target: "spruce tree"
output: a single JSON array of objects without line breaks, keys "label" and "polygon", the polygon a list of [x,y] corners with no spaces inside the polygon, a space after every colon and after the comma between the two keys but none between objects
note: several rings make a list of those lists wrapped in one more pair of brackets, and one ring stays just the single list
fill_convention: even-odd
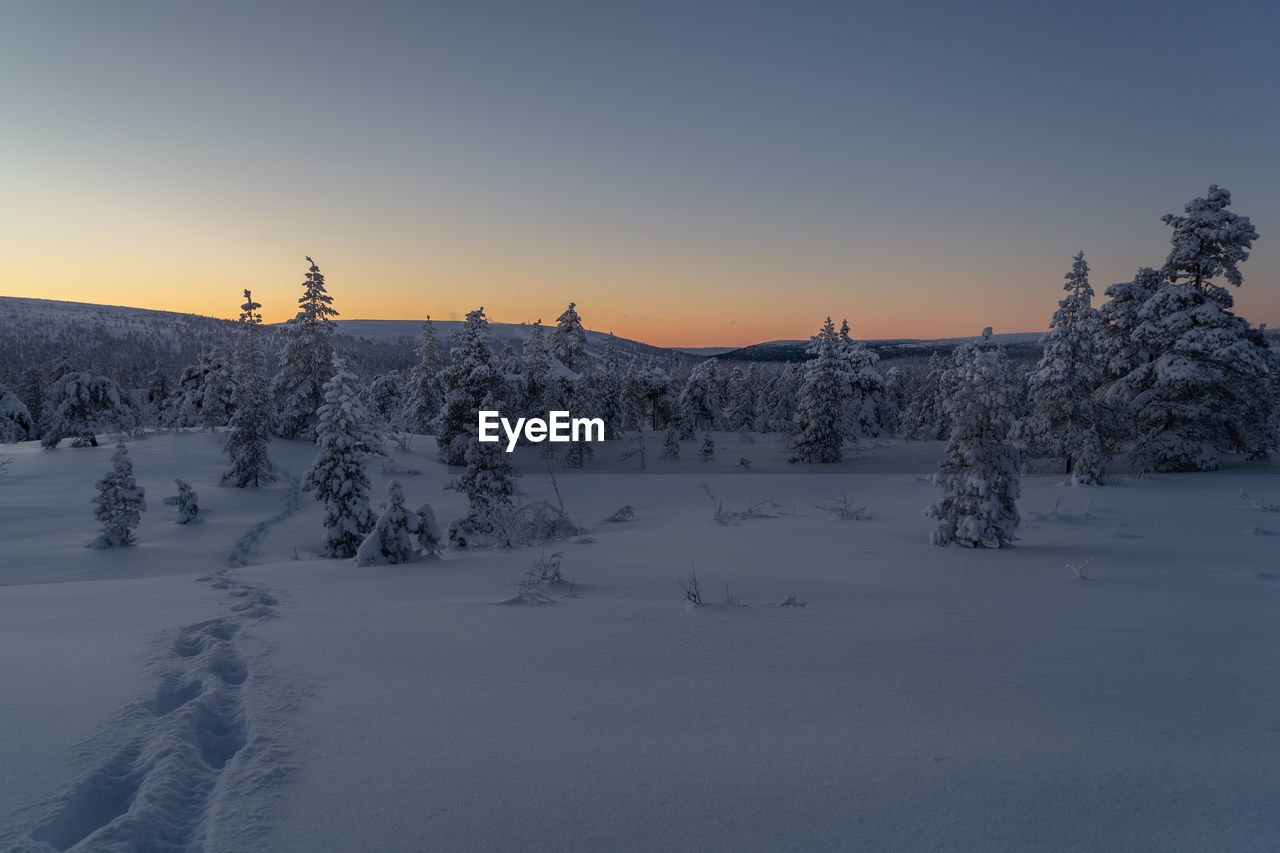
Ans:
[{"label": "spruce tree", "polygon": [[664,438],[662,458],[666,458],[678,460],[680,456],[680,441],[679,432],[674,424],[667,427]]},{"label": "spruce tree", "polygon": [[224,449],[230,461],[230,469],[223,474],[222,481],[240,488],[263,485],[275,479],[273,467],[268,455],[272,425],[271,411],[268,404],[264,359],[260,337],[261,315],[257,312],[261,305],[253,301],[250,290],[245,290],[239,329],[239,339],[232,364],[234,408],[225,442]]},{"label": "spruce tree", "polygon": [[1016,504],[1020,491],[1018,450],[1007,440],[1013,418],[1011,414],[1013,387],[1006,352],[992,343],[988,327],[980,344],[964,344],[957,349],[948,385],[950,390],[944,404],[951,422],[951,432],[943,459],[931,479],[933,485],[944,490],[945,495],[927,509],[925,514],[939,522],[930,540],[935,546],[955,543],[968,547],[1000,547],[1012,541],[1020,520]]},{"label": "spruce tree", "polygon": [[[497,507],[511,505],[514,492],[513,471],[501,442],[481,442],[474,435],[470,440],[466,455],[466,471],[455,481],[455,488],[467,498],[470,510],[469,517],[483,523],[490,518]],[[497,403],[490,396],[484,400],[484,406],[497,408]]]},{"label": "spruce tree", "polygon": [[287,322],[284,329],[285,342],[278,372],[272,384],[271,394],[278,407],[277,430],[280,437],[310,441],[315,438],[316,414],[324,399],[323,386],[330,376],[333,365],[334,352],[331,338],[336,326],[332,318],[339,314],[332,306],[332,297],[327,294],[323,275],[312,259],[307,257],[310,267],[303,282],[304,294],[298,299],[299,310],[295,317]]},{"label": "spruce tree", "polygon": [[164,505],[177,507],[178,513],[178,524],[188,524],[198,518],[199,512],[198,497],[193,488],[185,481],[175,478],[174,482],[178,489],[178,495],[164,498]]},{"label": "spruce tree", "polygon": [[386,488],[386,500],[373,528],[358,549],[356,556],[356,565],[393,564],[405,563],[414,559],[416,551],[414,540],[414,532],[418,518],[405,509],[405,497],[400,482],[391,479]]},{"label": "spruce tree", "polygon": [[418,360],[408,376],[405,404],[405,425],[408,430],[421,434],[430,434],[434,428],[434,422],[441,408],[443,397],[439,376],[444,368],[444,358],[433,323],[429,315],[423,324],[419,347],[415,350]]},{"label": "spruce tree", "polygon": [[1131,456],[1135,465],[1143,471],[1209,470],[1221,466],[1221,452],[1240,452],[1263,457],[1276,445],[1271,396],[1258,391],[1269,386],[1273,358],[1260,333],[1232,312],[1233,295],[1216,281],[1219,277],[1235,288],[1244,283],[1239,267],[1258,235],[1248,218],[1229,211],[1230,192],[1211,185],[1207,198],[1197,198],[1185,205],[1186,216],[1167,215],[1161,219],[1173,228],[1171,252],[1161,271],[1165,281],[1141,308],[1133,337],[1137,348],[1150,353],[1150,359],[1118,381],[1133,395],[1130,404],[1136,435]]},{"label": "spruce tree", "polygon": [[843,431],[849,438],[878,435],[881,427],[878,415],[884,396],[884,380],[875,366],[879,359],[878,354],[871,351],[862,342],[853,340],[850,335],[850,327],[847,319],[842,321],[838,337],[838,351],[845,364],[844,369],[848,377],[848,386],[843,403],[845,425]]},{"label": "spruce tree", "polygon": [[487,395],[499,400],[501,395],[502,377],[492,350],[489,326],[482,307],[467,314],[464,324],[454,333],[450,364],[441,374],[444,402],[437,421],[436,436],[441,461],[451,465],[465,464],[469,440],[476,436],[481,403]]},{"label": "spruce tree", "polygon": [[839,339],[829,316],[822,330],[813,340],[810,350],[817,356],[805,364],[804,379],[799,392],[796,409],[797,430],[790,441],[791,463],[831,463],[841,461],[845,436],[846,422],[844,406],[850,384],[846,361],[839,350]]},{"label": "spruce tree", "polygon": [[1100,320],[1091,302],[1093,294],[1084,253],[1080,252],[1074,257],[1072,269],[1065,277],[1064,295],[1050,323],[1050,330],[1042,339],[1043,355],[1030,378],[1031,415],[1018,421],[1013,431],[1015,443],[1033,455],[1064,459],[1073,485],[1092,485],[1101,482],[1102,473],[1100,414],[1093,395],[1103,380],[1096,349]]},{"label": "spruce tree", "polygon": [[339,359],[334,366],[334,374],[325,385],[324,404],[319,408],[317,425],[319,452],[311,468],[303,479],[301,489],[312,493],[325,507],[323,523],[325,530],[322,552],[326,557],[347,558],[354,556],[371,529],[375,520],[368,499],[370,484],[365,468],[366,457],[378,453],[376,439],[365,427],[366,415],[355,388],[355,376],[344,368]]},{"label": "spruce tree", "polygon": [[115,381],[107,377],[84,372],[71,372],[62,375],[50,390],[44,405],[45,423],[42,428],[42,447],[53,450],[64,438],[71,438],[73,447],[98,446],[97,434],[107,432],[127,432],[137,427],[137,416]]},{"label": "spruce tree", "polygon": [[89,544],[94,548],[106,548],[131,545],[135,541],[133,531],[140,524],[141,514],[146,510],[145,489],[137,484],[134,476],[132,463],[125,446],[122,442],[117,447],[111,458],[112,468],[96,485],[99,494],[92,500],[95,505],[95,517],[100,524],[100,535]]},{"label": "spruce tree", "polygon": [[5,387],[0,386],[0,443],[14,443],[24,441],[34,437],[35,431],[34,422],[27,407],[17,395]]},{"label": "spruce tree", "polygon": [[576,311],[576,303],[571,302],[566,310],[557,319],[557,326],[551,337],[550,352],[565,366],[578,374],[586,370],[588,358],[586,333],[581,320]]}]

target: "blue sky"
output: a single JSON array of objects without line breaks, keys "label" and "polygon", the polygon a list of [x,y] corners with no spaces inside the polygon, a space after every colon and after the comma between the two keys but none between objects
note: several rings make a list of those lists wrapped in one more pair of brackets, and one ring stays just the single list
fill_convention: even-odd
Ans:
[{"label": "blue sky", "polygon": [[1169,235],[1158,218],[1220,183],[1261,232],[1237,307],[1254,322],[1280,321],[1280,235],[1280,166],[1280,65],[1273,46],[1280,16],[1274,4],[627,3],[219,4],[10,3],[0,33],[0,149],[10,186],[0,228],[13,242],[0,255],[3,292],[234,315],[242,288],[251,286],[270,320],[289,316],[309,253],[321,263],[344,317],[455,317],[480,304],[500,320],[551,319],[573,298],[590,326],[666,344],[709,345],[808,335],[828,313],[849,317],[857,334],[874,337],[1033,330],[1046,326],[1074,252],[1086,251],[1098,290],[1164,258]]}]

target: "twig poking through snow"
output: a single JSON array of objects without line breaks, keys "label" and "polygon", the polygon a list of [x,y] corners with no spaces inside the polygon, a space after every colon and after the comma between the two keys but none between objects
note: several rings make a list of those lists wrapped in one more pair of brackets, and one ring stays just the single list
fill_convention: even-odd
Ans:
[{"label": "twig poking through snow", "polygon": [[869,500],[861,505],[854,505],[845,492],[841,492],[839,497],[821,504],[814,504],[815,508],[832,514],[838,518],[846,520],[866,520],[871,516],[868,510]]},{"label": "twig poking through snow", "polygon": [[686,600],[695,606],[701,606],[703,603],[700,592],[700,587],[698,579],[696,575],[696,568],[691,563],[691,574],[678,578],[678,582],[685,595]]},{"label": "twig poking through snow", "polygon": [[1094,558],[1090,557],[1078,566],[1069,563],[1065,565],[1071,573],[1070,577],[1074,579],[1087,580],[1091,579],[1085,573],[1086,569],[1094,562]]},{"label": "twig poking through snow", "polygon": [[1280,504],[1276,504],[1258,500],[1253,498],[1241,489],[1240,494],[1241,499],[1256,509],[1271,512],[1280,512]]}]

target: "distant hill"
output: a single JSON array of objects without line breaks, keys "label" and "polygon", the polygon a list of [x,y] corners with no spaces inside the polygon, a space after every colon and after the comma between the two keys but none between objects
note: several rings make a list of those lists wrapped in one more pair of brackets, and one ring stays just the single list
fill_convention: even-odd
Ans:
[{"label": "distant hill", "polygon": [[[883,361],[897,358],[926,356],[934,352],[949,353],[961,343],[980,340],[980,335],[971,337],[929,340],[921,339],[892,339],[862,341],[866,346],[878,354]],[[795,362],[808,360],[810,356],[805,352],[810,342],[806,340],[781,340],[766,342],[724,352],[717,355],[719,360],[755,362]],[[1042,332],[994,334],[994,339],[1008,350],[1014,357],[1027,357],[1039,354]]]},{"label": "distant hill", "polygon": [[[336,321],[339,333],[359,340],[416,347],[421,336],[422,320],[388,320],[350,319]],[[615,338],[615,346],[623,362],[647,360],[652,357],[660,362],[670,361],[674,351],[624,338]],[[521,347],[532,332],[533,326],[529,324],[497,323],[490,321],[495,350],[499,350],[509,342]],[[442,344],[447,347],[453,332],[463,325],[463,321],[433,319],[432,323]],[[598,358],[602,355],[610,335],[602,332],[587,330],[588,353]],[[549,334],[555,328],[544,325],[544,333]]]},{"label": "distant hill", "polygon": [[[196,363],[201,352],[233,346],[237,325],[235,321],[171,311],[32,298],[0,296],[0,382],[15,383],[24,370],[65,360],[74,368],[100,371],[129,387],[142,387],[148,374],[158,363],[175,377],[182,367]],[[420,321],[338,320],[334,348],[357,369],[376,374],[409,367],[417,360],[413,352],[421,333]],[[674,351],[618,337],[616,347],[623,362],[656,360],[660,363],[671,362]],[[529,336],[532,325],[493,323],[491,327],[497,351],[509,341],[520,347]],[[264,326],[269,357],[274,358],[282,343],[280,332],[284,323]],[[603,353],[609,335],[588,330],[588,352],[597,357]],[[447,350],[452,333],[461,321],[434,321],[442,344]]]}]

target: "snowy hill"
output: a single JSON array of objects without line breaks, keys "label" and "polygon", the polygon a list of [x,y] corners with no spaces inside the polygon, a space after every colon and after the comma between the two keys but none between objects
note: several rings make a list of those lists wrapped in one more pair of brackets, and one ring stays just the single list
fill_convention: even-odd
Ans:
[{"label": "snowy hill", "polygon": [[[882,359],[927,355],[935,351],[946,354],[962,343],[979,341],[979,336],[939,339],[888,339],[862,341],[865,345],[879,354]],[[809,339],[771,341],[721,353],[718,357],[723,360],[779,362],[806,360]],[[994,334],[993,339],[1004,346],[1014,358],[1039,355],[1041,332]]]},{"label": "snowy hill", "polygon": [[[108,374],[127,387],[141,387],[155,363],[174,370],[197,362],[200,353],[232,345],[236,321],[170,311],[31,298],[0,296],[0,382],[16,383],[24,370],[65,359],[75,368],[91,368]],[[422,323],[415,321],[363,320],[340,320],[334,346],[340,354],[374,374],[412,366]],[[670,360],[673,351],[618,337],[617,346],[622,361]],[[519,345],[530,336],[531,325],[495,323],[491,324],[497,350],[509,341]],[[597,356],[604,351],[607,333],[587,331],[588,351]],[[445,346],[460,321],[437,321],[437,332]],[[283,324],[265,326],[272,340],[267,340],[268,350],[273,354],[281,346],[276,334]]]},{"label": "snowy hill", "polygon": [[[416,320],[340,319],[336,321],[339,333],[360,340],[417,347],[423,322]],[[671,358],[673,350],[649,345],[633,340],[617,337],[616,348],[623,362],[653,359],[663,362]],[[490,321],[490,329],[493,337],[495,349],[499,350],[508,342],[520,347],[531,336],[533,325],[525,323],[515,324]],[[463,325],[463,321],[447,320],[432,319],[441,343],[447,344],[454,331]],[[602,332],[587,330],[588,351],[597,358],[602,354],[610,334]],[[554,324],[543,328],[549,332]]]}]

